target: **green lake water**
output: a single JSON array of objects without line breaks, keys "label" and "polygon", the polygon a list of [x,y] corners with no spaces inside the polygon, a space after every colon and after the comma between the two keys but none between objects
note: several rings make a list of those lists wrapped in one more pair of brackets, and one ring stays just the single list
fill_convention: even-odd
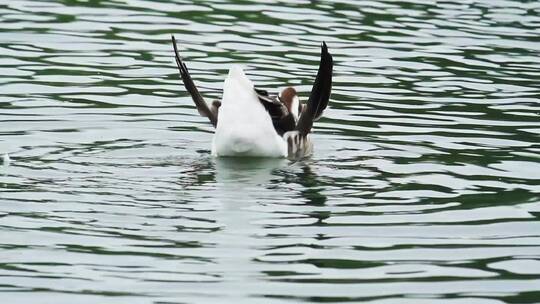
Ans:
[{"label": "green lake water", "polygon": [[[392,304],[461,304],[540,303],[540,2],[495,0],[433,1],[302,1],[215,1],[83,0],[46,1],[0,0],[0,154],[9,153],[11,163],[0,166],[0,303],[300,303],[304,302]],[[175,34],[184,59],[207,101],[218,97],[230,65],[241,64],[257,86],[274,92],[287,85],[296,86],[303,100],[307,99],[318,64],[321,41],[326,41],[334,58],[334,82],[330,105],[314,128],[315,153],[311,158],[297,162],[282,160],[214,159],[210,154],[213,129],[206,118],[200,117],[178,78],[169,35]]]}]

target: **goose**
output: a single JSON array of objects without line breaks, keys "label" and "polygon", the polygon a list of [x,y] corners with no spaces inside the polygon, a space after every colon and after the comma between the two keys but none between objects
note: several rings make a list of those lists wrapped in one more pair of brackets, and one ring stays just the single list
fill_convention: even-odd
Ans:
[{"label": "goose", "polygon": [[176,63],[185,88],[191,96],[200,115],[208,118],[210,122],[215,128],[211,151],[212,156],[221,157],[264,157],[298,159],[310,156],[313,152],[313,144],[309,135],[314,121],[318,120],[327,106],[330,98],[332,82],[333,59],[325,42],[321,43],[321,58],[317,74],[307,104],[300,103],[296,90],[292,87],[285,87],[277,96],[255,87],[245,74],[241,67],[235,65],[231,67],[223,84],[223,94],[221,100],[215,100],[209,105],[204,99],[195,85],[186,65],[180,56],[174,34],[172,40]]}]

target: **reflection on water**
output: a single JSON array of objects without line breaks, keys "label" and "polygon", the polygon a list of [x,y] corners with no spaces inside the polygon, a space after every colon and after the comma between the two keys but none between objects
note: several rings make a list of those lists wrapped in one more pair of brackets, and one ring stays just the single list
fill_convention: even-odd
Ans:
[{"label": "reflection on water", "polygon": [[[538,30],[540,6],[536,1],[280,1],[274,4],[267,1],[25,1],[0,2],[0,156],[9,153],[12,164],[0,168],[0,294],[5,303],[106,303],[187,303],[218,302],[251,303],[330,302],[405,303],[537,303],[540,296],[540,183]],[[214,159],[210,155],[213,128],[197,113],[176,72],[169,38],[174,33],[188,65],[207,100],[217,97],[227,70],[233,63],[244,65],[250,78],[260,87],[274,92],[286,85],[295,85],[304,99],[309,93],[319,58],[319,43],[325,39],[335,59],[333,97],[324,117],[315,124],[315,154],[307,160]]]},{"label": "reflection on water", "polygon": [[275,171],[288,165],[289,161],[284,159],[250,158],[238,158],[231,157],[227,158],[219,158],[213,159],[215,163],[216,182],[226,191],[239,192],[237,195],[242,195],[242,192],[249,195],[250,191],[241,191],[246,186],[252,185],[255,186],[265,186],[272,181],[272,177],[276,175]]}]

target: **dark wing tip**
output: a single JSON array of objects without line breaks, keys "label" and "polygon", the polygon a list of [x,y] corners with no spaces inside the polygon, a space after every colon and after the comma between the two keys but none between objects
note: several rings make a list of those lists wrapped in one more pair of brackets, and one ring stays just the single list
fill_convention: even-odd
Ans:
[{"label": "dark wing tip", "polygon": [[328,49],[328,47],[325,41],[322,42],[321,51],[321,56],[327,56],[331,58],[332,57],[329,52]]},{"label": "dark wing tip", "polygon": [[179,54],[177,44],[174,35],[171,35],[172,42],[175,54],[175,60],[181,77],[184,84],[184,86],[191,96],[194,102],[199,113],[203,116],[208,117],[213,126],[217,126],[217,111],[212,111],[208,106],[199,92],[193,81],[185,64],[182,60]]},{"label": "dark wing tip", "polygon": [[329,53],[327,45],[325,41],[324,40],[322,45],[321,52],[321,58],[325,58],[331,62],[329,63],[333,63],[333,59],[331,54]]},{"label": "dark wing tip", "polygon": [[323,41],[321,47],[321,51],[319,67],[316,78],[313,84],[312,90],[306,107],[299,119],[296,129],[303,135],[307,135],[311,130],[314,121],[318,119],[326,108],[328,104],[331,92],[332,83],[333,59],[329,52],[325,41]]},{"label": "dark wing tip", "polygon": [[179,56],[178,54],[177,43],[174,35],[172,33],[171,35],[171,39],[173,43],[173,47],[175,52],[175,56]]}]

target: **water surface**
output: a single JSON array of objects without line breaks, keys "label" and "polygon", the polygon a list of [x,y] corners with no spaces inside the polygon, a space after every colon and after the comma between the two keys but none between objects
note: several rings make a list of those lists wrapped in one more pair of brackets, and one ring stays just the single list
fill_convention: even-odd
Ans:
[{"label": "water surface", "polygon": [[[540,3],[536,1],[277,1],[33,1],[0,1],[0,152],[11,155],[11,165],[0,170],[0,296],[5,303],[277,303],[316,302],[496,304],[501,303],[537,303],[540,298],[540,60]],[[209,154],[213,127],[197,113],[178,76],[169,39],[175,33],[185,60],[207,99],[217,98],[229,66],[240,63],[258,86],[275,92],[277,87],[295,85],[304,99],[309,93],[319,59],[320,43],[325,39],[335,60],[333,96],[324,118],[315,124],[313,157],[305,161],[213,159]]]}]

